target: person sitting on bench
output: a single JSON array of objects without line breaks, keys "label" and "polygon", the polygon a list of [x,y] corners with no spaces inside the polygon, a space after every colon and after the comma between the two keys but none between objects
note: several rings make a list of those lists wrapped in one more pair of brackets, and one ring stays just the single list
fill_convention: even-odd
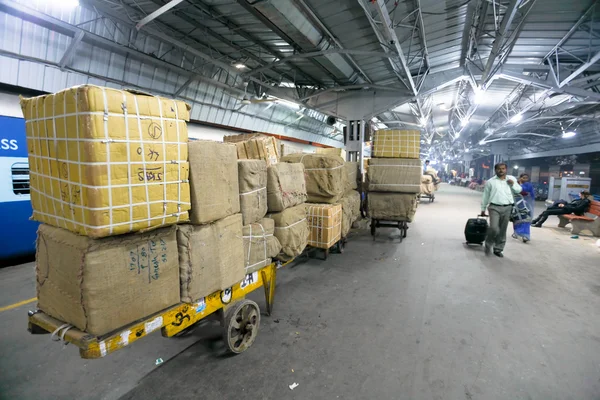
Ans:
[{"label": "person sitting on bench", "polygon": [[570,203],[560,202],[548,208],[532,221],[532,226],[537,227],[542,227],[543,223],[547,220],[549,215],[560,215],[573,214],[581,216],[590,208],[592,195],[586,191],[582,191],[580,194],[580,199],[575,200]]}]

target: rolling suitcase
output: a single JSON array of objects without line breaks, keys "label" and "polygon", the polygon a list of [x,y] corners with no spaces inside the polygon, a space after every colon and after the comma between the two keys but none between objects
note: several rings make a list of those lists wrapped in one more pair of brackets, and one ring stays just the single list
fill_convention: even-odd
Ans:
[{"label": "rolling suitcase", "polygon": [[468,244],[477,244],[481,245],[485,242],[488,226],[487,218],[479,217],[477,218],[472,218],[467,221],[464,232],[467,245]]}]

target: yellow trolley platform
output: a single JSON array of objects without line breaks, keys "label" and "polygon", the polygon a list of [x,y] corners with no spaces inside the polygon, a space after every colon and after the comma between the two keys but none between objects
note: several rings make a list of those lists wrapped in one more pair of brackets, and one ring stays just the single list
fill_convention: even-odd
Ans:
[{"label": "yellow trolley platform", "polygon": [[260,322],[260,310],[258,304],[245,298],[249,293],[262,287],[264,288],[267,315],[271,315],[274,302],[277,269],[286,264],[273,263],[245,277],[243,281],[228,289],[216,292],[193,303],[181,303],[101,337],[97,337],[81,331],[38,310],[29,311],[28,330],[33,334],[42,334],[51,333],[59,339],[79,347],[81,358],[92,359],[103,357],[120,349],[159,329],[164,337],[172,337],[206,318],[218,319],[221,323],[225,344],[232,353],[242,353],[254,343],[258,333]]}]

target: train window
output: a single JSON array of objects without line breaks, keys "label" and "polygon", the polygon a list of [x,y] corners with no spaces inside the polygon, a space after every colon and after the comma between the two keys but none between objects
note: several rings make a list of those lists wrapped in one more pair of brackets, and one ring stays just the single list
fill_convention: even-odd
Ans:
[{"label": "train window", "polygon": [[11,168],[13,189],[14,194],[21,195],[25,195],[30,194],[30,185],[29,168],[28,163],[14,163]]}]

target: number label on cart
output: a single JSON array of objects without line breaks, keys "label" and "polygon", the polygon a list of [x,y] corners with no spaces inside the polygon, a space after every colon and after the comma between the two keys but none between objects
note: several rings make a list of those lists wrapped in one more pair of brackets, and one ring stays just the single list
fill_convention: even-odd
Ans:
[{"label": "number label on cart", "polygon": [[240,283],[240,287],[241,289],[245,289],[248,286],[257,282],[258,280],[258,272],[253,272],[253,273],[246,275],[246,276],[242,282]]}]

